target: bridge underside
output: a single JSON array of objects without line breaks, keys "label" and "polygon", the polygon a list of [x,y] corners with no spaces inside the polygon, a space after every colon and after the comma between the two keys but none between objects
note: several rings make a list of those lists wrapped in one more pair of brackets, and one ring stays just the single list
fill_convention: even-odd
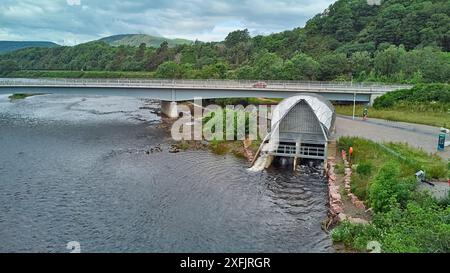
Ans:
[{"label": "bridge underside", "polygon": [[262,89],[241,90],[225,89],[188,89],[146,88],[135,88],[119,87],[109,88],[87,87],[11,87],[2,86],[0,89],[0,94],[23,93],[39,93],[60,94],[85,96],[90,95],[123,96],[143,98],[174,102],[192,100],[195,98],[209,99],[230,98],[286,98],[291,97],[299,93],[313,93],[322,95],[326,100],[341,102],[352,102],[355,100],[359,103],[370,103],[372,94],[366,93],[357,93],[355,97],[353,93],[336,91],[319,91],[315,92],[310,90],[292,90],[274,91]]}]

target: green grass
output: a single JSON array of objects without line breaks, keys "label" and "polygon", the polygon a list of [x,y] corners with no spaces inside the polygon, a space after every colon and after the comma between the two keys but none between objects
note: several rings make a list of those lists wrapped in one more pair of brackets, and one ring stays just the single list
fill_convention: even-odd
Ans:
[{"label": "green grass", "polygon": [[41,93],[28,94],[26,93],[17,93],[15,94],[14,94],[10,96],[9,97],[10,100],[19,100],[26,99],[24,98],[40,95],[44,95]]},{"label": "green grass", "polygon": [[366,139],[354,137],[343,137],[339,139],[339,151],[344,150],[348,151],[349,147],[353,147],[354,151],[352,160],[353,164],[357,164],[370,165],[370,172],[358,172],[358,168],[353,174],[352,179],[352,190],[361,200],[368,201],[370,184],[372,180],[386,163],[390,161],[397,161],[400,165],[400,178],[413,177],[418,170],[424,170],[429,178],[445,180],[448,172],[448,166],[441,158],[436,155],[429,154],[422,150],[411,147],[403,143],[386,143],[382,145]]},{"label": "green grass", "polygon": [[[399,121],[404,122],[421,124],[434,126],[441,127],[450,127],[450,113],[445,112],[429,111],[418,111],[414,108],[406,109],[376,109],[370,106],[369,111],[369,118],[376,118],[394,121]],[[341,115],[352,116],[353,112],[353,106],[349,105],[335,105],[336,113]],[[356,110],[356,117],[362,117],[363,109],[367,106],[357,105]]]},{"label": "green grass", "polygon": [[352,137],[344,137],[339,140],[338,148],[348,151],[349,147],[354,147],[353,163],[358,165],[352,176],[352,189],[356,195],[370,205],[374,212],[372,223],[366,226],[343,222],[330,233],[334,242],[344,243],[348,247],[361,251],[367,251],[367,244],[372,241],[380,242],[382,252],[407,253],[439,252],[448,253],[450,249],[450,199],[443,201],[438,201],[427,193],[423,193],[416,190],[417,185],[414,174],[417,170],[422,169],[426,171],[428,178],[435,178],[446,179],[450,165],[435,155],[431,155],[402,143],[387,143],[380,145],[369,140]]},{"label": "green grass", "polygon": [[12,77],[37,78],[144,78],[142,79],[154,78],[154,72],[130,71],[81,71],[47,70],[23,70],[14,72],[13,72],[7,76]]}]

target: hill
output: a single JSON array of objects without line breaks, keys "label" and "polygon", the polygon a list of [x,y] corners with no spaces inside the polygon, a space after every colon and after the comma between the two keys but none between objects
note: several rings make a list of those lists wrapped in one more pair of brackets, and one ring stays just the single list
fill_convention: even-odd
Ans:
[{"label": "hill", "polygon": [[148,47],[153,47],[157,48],[166,40],[169,46],[170,47],[174,47],[178,45],[190,44],[194,43],[192,41],[184,39],[171,39],[143,34],[124,34],[120,35],[116,35],[103,38],[99,40],[108,44],[112,46],[118,46],[122,45],[133,46],[137,47],[144,42]]},{"label": "hill", "polygon": [[10,52],[21,49],[28,48],[36,47],[37,48],[50,48],[60,46],[52,42],[40,41],[0,41],[0,54]]},{"label": "hill", "polygon": [[[158,78],[189,78],[286,80],[363,81],[391,82],[417,84],[415,83],[448,82],[450,78],[450,0],[383,0],[380,5],[369,5],[367,0],[338,0],[323,12],[310,19],[304,27],[264,36],[251,37],[248,29],[230,32],[223,42],[177,44],[177,39],[161,43],[167,39],[141,35],[124,35],[109,37],[101,40],[72,47],[62,47],[46,49],[24,49],[0,56],[0,74],[14,76],[13,72],[19,67],[24,70],[129,71],[152,71]],[[156,47],[139,47],[141,43],[157,45]],[[120,47],[110,45],[125,45]]]}]

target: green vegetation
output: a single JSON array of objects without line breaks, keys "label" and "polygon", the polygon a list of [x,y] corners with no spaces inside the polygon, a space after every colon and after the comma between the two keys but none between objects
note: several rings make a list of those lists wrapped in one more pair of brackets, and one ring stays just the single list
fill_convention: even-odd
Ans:
[{"label": "green vegetation", "polygon": [[[257,115],[256,108],[252,108],[256,111],[251,111],[243,108],[241,109],[237,108],[233,109],[226,108],[221,111],[213,111],[203,117],[203,126],[204,134],[210,133],[214,140],[219,139],[225,140],[229,138],[241,140],[248,137],[252,132],[259,134],[257,127],[251,128],[249,124],[253,124],[250,120],[250,118],[258,119]],[[245,129],[239,132],[240,124],[245,124]],[[227,124],[227,120],[230,120],[233,119],[233,122],[231,124]],[[222,128],[216,127],[216,125],[222,125]]]},{"label": "green vegetation", "polygon": [[372,224],[368,225],[356,225],[348,222],[344,222],[332,231],[332,237],[335,242],[341,242],[348,246],[360,251],[366,251],[368,242],[375,241],[381,243],[381,251],[387,253],[437,253],[435,252],[448,253],[450,250],[450,206],[446,206],[440,205],[428,195],[416,193],[409,199],[405,207],[395,206],[387,212],[375,214]]},{"label": "green vegetation", "polygon": [[156,74],[135,74],[136,76],[166,78],[218,79],[311,80],[341,81],[346,80],[412,83],[433,82],[448,82],[450,75],[450,47],[448,30],[450,10],[448,0],[420,0],[408,1],[386,0],[380,5],[368,5],[366,0],[339,0],[323,13],[316,16],[307,22],[305,27],[266,36],[251,37],[247,30],[232,31],[223,42],[202,43],[197,41],[191,44],[173,45],[164,40],[158,47],[152,47],[153,43],[137,39],[141,36],[121,36],[107,39],[106,42],[114,43],[125,39],[127,45],[113,46],[101,41],[97,41],[72,47],[60,47],[47,49],[31,48],[17,51],[0,56],[0,75],[5,76],[16,76],[15,71],[24,70],[117,71],[148,71]]},{"label": "green vegetation", "polygon": [[10,52],[21,49],[28,48],[50,48],[60,46],[56,44],[51,42],[39,41],[0,41],[0,54]]},{"label": "green vegetation", "polygon": [[42,94],[35,93],[33,94],[21,93],[18,93],[14,94],[10,96],[9,97],[10,100],[17,100],[26,99],[24,98],[40,95],[44,95]]},{"label": "green vegetation", "polygon": [[[251,113],[242,110],[225,108],[223,111],[211,112],[203,118],[203,128],[205,136],[212,134],[208,138],[212,139],[209,143],[209,147],[215,154],[222,155],[230,153],[239,158],[246,158],[242,142],[243,138],[248,138],[251,129],[249,128]],[[249,149],[256,153],[261,143],[261,140],[251,141]],[[241,122],[245,122],[245,131],[242,132],[238,131],[238,124]],[[227,116],[232,117],[234,120],[233,124],[227,124]],[[227,140],[227,135],[231,135],[234,140]],[[215,127],[221,124],[222,128]]]},{"label": "green vegetation", "polygon": [[64,71],[42,70],[22,70],[20,71],[14,71],[9,74],[10,77],[27,78],[154,78],[154,72],[138,71]]},{"label": "green vegetation", "polygon": [[[416,123],[442,127],[446,127],[450,126],[450,84],[418,84],[411,89],[401,90],[390,92],[376,99],[374,103],[373,107],[369,108],[369,117],[397,121]],[[353,113],[353,105],[336,105],[336,113],[351,116]],[[356,108],[356,116],[361,117],[365,106],[359,105]]]},{"label": "green vegetation", "polygon": [[450,84],[429,84],[427,85],[421,84],[409,89],[401,90],[393,92],[390,92],[376,99],[374,103],[374,108],[379,109],[394,108],[400,110],[410,109],[412,108],[416,111],[422,112],[423,111],[431,111],[443,113],[447,113],[450,108]]},{"label": "green vegetation", "polygon": [[164,42],[168,43],[169,47],[173,47],[179,45],[188,44],[192,44],[193,42],[189,40],[181,39],[172,39],[144,34],[124,34],[120,35],[117,35],[106,37],[99,40],[113,46],[133,46],[137,47],[144,43],[148,46],[153,47],[158,47]]},{"label": "green vegetation", "polygon": [[399,144],[389,143],[385,145],[379,145],[371,141],[359,138],[340,138],[339,148],[347,150],[350,146],[354,148],[353,162],[358,165],[352,179],[352,187],[355,194],[371,206],[374,212],[373,222],[369,226],[357,225],[345,222],[333,230],[332,237],[335,242],[342,242],[349,247],[362,251],[366,251],[367,243],[371,241],[377,241],[381,243],[383,252],[441,252],[448,253],[450,249],[450,209],[449,202],[438,202],[426,193],[421,193],[415,190],[417,185],[414,174],[418,169],[424,169],[429,178],[445,178],[449,167],[438,157],[410,147],[405,144]]},{"label": "green vegetation", "polygon": [[382,145],[366,139],[354,137],[343,137],[339,139],[339,150],[344,150],[348,151],[349,147],[353,147],[354,151],[352,160],[357,166],[352,178],[352,191],[363,201],[369,202],[370,185],[383,166],[388,162],[393,160],[398,162],[400,170],[400,178],[414,178],[414,174],[419,170],[424,170],[429,178],[440,179],[445,179],[447,175],[447,165],[438,155],[431,155],[421,150],[416,149],[402,143],[386,143]]},{"label": "green vegetation", "polygon": [[[406,122],[413,123],[422,124],[440,127],[448,127],[450,124],[450,114],[440,112],[428,111],[422,111],[418,112],[413,109],[405,109],[401,110],[397,109],[376,109],[372,107],[368,107],[369,113],[369,118],[376,118],[394,121]],[[345,105],[335,105],[336,113],[341,115],[352,116],[353,110],[353,106]],[[356,117],[362,117],[363,110],[367,106],[357,105],[356,110]]]}]

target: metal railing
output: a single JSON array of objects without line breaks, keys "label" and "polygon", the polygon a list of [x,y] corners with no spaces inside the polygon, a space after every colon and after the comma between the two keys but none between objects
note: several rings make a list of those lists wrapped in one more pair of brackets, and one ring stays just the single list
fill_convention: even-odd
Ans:
[{"label": "metal railing", "polygon": [[318,157],[320,158],[325,156],[325,148],[323,147],[301,146],[297,151],[297,149],[295,145],[282,144],[279,144],[274,154],[278,155],[295,156],[301,157],[303,156],[314,157]]},{"label": "metal railing", "polygon": [[[105,87],[154,88],[171,88],[216,89],[220,89],[267,90],[269,91],[298,90],[331,91],[346,92],[371,92],[382,93],[401,89],[410,88],[413,86],[405,85],[385,85],[374,83],[359,83],[337,82],[291,81],[262,81],[239,80],[174,80],[152,79],[69,79],[61,78],[49,79],[51,78],[39,79],[11,78],[2,78],[0,81],[0,87],[74,87]],[[258,84],[262,82],[264,82],[264,85]]]}]

